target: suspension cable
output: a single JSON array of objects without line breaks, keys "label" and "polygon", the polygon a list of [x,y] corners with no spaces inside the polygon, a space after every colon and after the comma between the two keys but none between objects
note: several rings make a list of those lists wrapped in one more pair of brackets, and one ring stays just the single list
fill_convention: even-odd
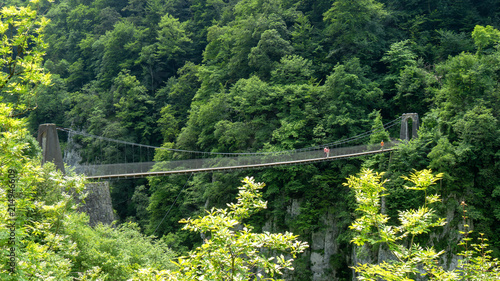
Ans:
[{"label": "suspension cable", "polygon": [[333,142],[321,145],[298,149],[280,151],[268,152],[258,152],[236,153],[214,152],[208,152],[191,150],[187,150],[154,146],[141,144],[99,136],[90,134],[80,131],[76,131],[72,129],[60,127],[56,127],[57,130],[63,131],[71,134],[80,135],[86,137],[94,138],[111,142],[127,145],[136,146],[153,149],[157,149],[170,151],[175,152],[189,153],[207,155],[205,154],[212,155],[234,156],[253,155],[261,155],[284,154],[321,149],[330,146],[336,146],[340,145],[360,139],[368,136],[376,132],[388,129],[396,125],[398,121],[403,117],[401,116],[383,125],[383,127],[366,131],[355,136]]}]

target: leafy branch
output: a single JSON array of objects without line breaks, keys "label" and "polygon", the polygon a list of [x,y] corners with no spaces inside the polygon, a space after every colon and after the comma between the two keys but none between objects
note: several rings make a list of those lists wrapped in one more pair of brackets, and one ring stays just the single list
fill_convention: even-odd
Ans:
[{"label": "leafy branch", "polygon": [[[183,229],[191,231],[209,234],[210,238],[205,239],[203,244],[183,257],[179,258],[175,264],[179,267],[174,271],[154,271],[147,269],[140,271],[136,280],[232,280],[282,280],[275,277],[281,275],[285,269],[293,270],[292,261],[308,247],[307,243],[298,241],[297,236],[290,233],[252,233],[253,228],[242,223],[243,219],[247,218],[253,213],[266,208],[266,202],[261,199],[262,194],[258,191],[264,187],[264,183],[256,183],[253,178],[246,177],[243,181],[244,185],[238,188],[237,203],[228,204],[229,209],[211,209],[206,216],[193,219],[189,218],[179,221],[186,224]],[[268,258],[265,254],[270,253],[282,253]]]},{"label": "leafy branch", "polygon": [[[427,190],[443,177],[442,173],[433,175],[431,170],[416,171],[402,178],[413,184],[403,186],[407,189],[425,192],[424,205],[416,209],[399,211],[399,226],[388,225],[389,217],[380,213],[380,198],[386,195],[384,185],[388,180],[381,181],[382,173],[377,173],[365,168],[357,177],[351,175],[344,184],[354,190],[358,206],[357,210],[363,215],[349,227],[357,232],[352,242],[359,246],[363,246],[366,242],[371,245],[382,244],[386,245],[397,260],[385,261],[378,264],[359,264],[353,268],[359,273],[358,280],[411,280],[420,274],[429,280],[498,280],[500,276],[500,267],[497,259],[492,259],[488,249],[487,239],[480,234],[479,243],[469,245],[471,238],[467,236],[472,232],[466,222],[466,204],[462,201],[465,231],[459,231],[464,237],[460,243],[466,249],[458,254],[464,258],[459,261],[457,269],[448,271],[439,266],[439,258],[445,251],[438,252],[432,247],[425,248],[414,242],[414,238],[418,235],[430,232],[431,228],[446,225],[445,218],[439,218],[429,206],[441,201],[439,194],[427,195]],[[410,239],[408,246],[405,246],[408,238]]]}]

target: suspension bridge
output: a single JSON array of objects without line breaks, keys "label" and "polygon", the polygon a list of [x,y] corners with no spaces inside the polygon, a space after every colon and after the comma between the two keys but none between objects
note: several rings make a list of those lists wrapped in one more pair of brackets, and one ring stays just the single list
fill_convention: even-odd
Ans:
[{"label": "suspension bridge", "polygon": [[[195,151],[145,145],[89,134],[66,128],[57,127],[53,124],[45,124],[40,126],[38,138],[44,152],[44,161],[52,161],[64,172],[64,166],[57,137],[57,130],[68,134],[67,150],[71,146],[75,138],[79,138],[88,143],[92,143],[94,159],[88,158],[82,163],[81,159],[71,161],[70,152],[66,151],[64,159],[66,163],[74,167],[75,172],[85,175],[88,179],[101,180],[133,178],[141,178],[151,176],[164,176],[178,174],[184,174],[266,168],[289,165],[298,165],[371,155],[393,151],[400,140],[409,140],[412,136],[416,138],[418,126],[418,115],[414,113],[405,113],[400,117],[385,124],[382,128],[368,131],[352,137],[329,143],[301,149],[267,152],[239,153],[228,153]],[[366,144],[372,134],[382,130],[386,130],[401,123],[400,136],[399,140],[393,139],[382,144]],[[159,150],[164,150],[171,160],[165,161],[152,161],[152,156]],[[412,119],[412,129],[410,133],[408,123],[408,119]],[[103,145],[104,142],[115,143],[115,146]],[[82,149],[78,145],[75,149]],[[154,150],[151,154],[150,150]]]}]

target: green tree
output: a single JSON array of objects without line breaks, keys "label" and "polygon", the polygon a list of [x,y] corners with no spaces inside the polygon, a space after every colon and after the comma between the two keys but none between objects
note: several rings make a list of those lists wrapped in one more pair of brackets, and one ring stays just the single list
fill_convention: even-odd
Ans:
[{"label": "green tree", "polygon": [[410,40],[405,40],[399,42],[393,43],[380,61],[386,63],[388,69],[388,73],[384,75],[383,82],[383,87],[385,95],[391,97],[391,106],[395,114],[400,114],[404,112],[416,112],[422,115],[426,112],[432,97],[430,91],[430,87],[438,81],[433,73],[425,69],[423,61],[417,58],[415,51],[415,43]]},{"label": "green tree", "polygon": [[190,45],[192,41],[185,29],[185,24],[179,22],[179,20],[168,14],[164,15],[159,24],[157,41],[158,56],[166,61],[169,65],[165,66],[173,73],[175,73],[177,68],[179,68],[183,65],[184,61],[182,61],[178,58],[188,53]]},{"label": "green tree", "polygon": [[167,105],[161,109],[160,113],[160,117],[157,122],[161,132],[162,132],[163,137],[163,141],[164,143],[169,142],[173,142],[178,133],[179,128],[178,123],[179,123],[177,119],[175,118],[173,110],[171,105],[169,104]]},{"label": "green tree", "polygon": [[380,111],[373,111],[370,115],[370,117],[375,117],[373,123],[372,128],[373,132],[370,136],[370,143],[374,144],[378,144],[382,141],[386,142],[390,140],[390,138],[389,134],[384,128],[382,120],[382,115],[381,117]]},{"label": "green tree", "polygon": [[247,1],[238,1],[234,8],[231,21],[225,22],[209,27],[207,37],[208,44],[204,52],[204,61],[213,73],[211,79],[219,83],[225,84],[227,79],[232,84],[241,78],[247,78],[256,72],[262,79],[267,80],[274,63],[279,62],[282,56],[290,54],[293,50],[289,37],[290,32],[288,22],[294,22],[299,14],[292,5],[282,0],[270,1],[251,0]]},{"label": "green tree", "polygon": [[381,61],[387,63],[390,73],[398,75],[400,71],[406,67],[416,65],[417,61],[416,62],[417,56],[412,50],[410,45],[415,44],[409,40],[405,40],[403,41],[394,43],[390,46],[390,50],[388,50],[382,58]]},{"label": "green tree", "polygon": [[36,156],[26,153],[30,151],[29,136],[23,120],[15,119],[9,116],[13,109],[0,102],[0,122],[1,126],[0,149],[1,175],[0,204],[0,246],[2,253],[0,260],[0,279],[5,280],[26,280],[30,278],[37,280],[46,280],[52,278],[60,280],[72,280],[69,276],[71,269],[71,257],[75,255],[75,244],[68,239],[63,230],[62,225],[74,206],[70,191],[79,192],[83,189],[83,179],[79,177],[63,177],[60,173],[56,173],[53,165],[47,165],[42,169]]},{"label": "green tree", "polygon": [[302,84],[311,79],[313,72],[311,69],[312,62],[308,60],[301,57],[297,55],[292,55],[288,56],[283,56],[280,61],[280,62],[276,67],[271,73],[272,81],[282,84],[293,84],[291,83]]},{"label": "green tree", "polygon": [[480,53],[488,47],[490,46],[499,44],[500,40],[500,31],[489,25],[485,27],[480,25],[476,25],[472,33],[472,37],[474,40],[475,45],[477,46],[478,50],[477,52]]},{"label": "green tree", "polygon": [[[362,280],[374,280],[379,277],[388,280],[409,280],[420,273],[418,266],[422,266],[431,277],[439,276],[443,280],[453,280],[457,275],[447,276],[436,270],[435,265],[438,257],[445,252],[437,252],[431,247],[425,249],[413,241],[417,235],[429,232],[431,227],[441,226],[445,224],[445,220],[436,216],[435,211],[430,205],[440,201],[439,195],[427,195],[427,189],[438,180],[442,175],[433,176],[429,170],[417,171],[406,179],[412,182],[415,186],[404,186],[408,189],[419,190],[426,192],[425,205],[416,210],[399,211],[399,225],[394,226],[389,224],[389,217],[380,211],[380,200],[385,192],[384,184],[387,180],[381,181],[382,175],[367,169],[361,172],[358,177],[350,176],[345,184],[354,190],[357,203],[357,211],[361,212],[361,217],[357,218],[350,227],[357,232],[352,242],[358,246],[362,246],[366,243],[373,245],[384,245],[390,250],[395,259],[394,261],[377,264],[360,264],[353,268],[362,276]],[[408,246],[404,246],[403,239],[410,239]]]},{"label": "green tree", "polygon": [[380,51],[380,43],[382,35],[381,28],[384,21],[390,14],[385,8],[383,3],[373,0],[362,0],[358,1],[344,0],[335,0],[330,9],[324,13],[324,20],[328,25],[326,29],[326,33],[334,38],[333,43],[333,48],[330,49],[332,54],[339,53],[341,55],[356,55],[360,56],[363,52],[376,53]]},{"label": "green tree", "polygon": [[153,102],[147,92],[146,88],[139,82],[135,76],[130,75],[129,71],[126,70],[119,73],[117,77],[113,81],[113,100],[117,101],[113,105],[116,111],[116,116],[122,127],[132,134],[133,139],[142,143],[147,143],[153,133],[153,129],[152,126],[154,122],[151,110]]},{"label": "green tree", "polygon": [[[484,233],[493,240],[497,240],[499,212],[495,190],[498,185],[499,177],[498,155],[500,134],[498,124],[500,109],[499,97],[498,72],[500,68],[500,51],[492,49],[488,49],[478,53],[462,53],[449,59],[436,67],[436,74],[441,85],[436,91],[436,96],[434,102],[435,107],[430,114],[435,120],[434,134],[438,137],[443,136],[429,154],[430,168],[445,173],[449,180],[445,187],[451,191],[467,198],[472,218],[476,220],[475,225],[478,232]],[[492,242],[493,250],[498,251],[498,242]]]},{"label": "green tree", "polygon": [[[408,176],[402,176],[412,185],[404,185],[406,189],[424,192],[424,203],[417,209],[399,211],[399,225],[392,225],[389,216],[381,212],[380,201],[387,192],[384,185],[388,180],[382,180],[383,173],[377,173],[365,168],[357,177],[351,175],[343,185],[349,186],[355,193],[357,205],[357,210],[361,215],[349,227],[356,232],[352,242],[358,246],[369,245],[383,247],[387,247],[392,254],[392,259],[378,264],[359,264],[353,268],[360,274],[359,280],[413,280],[418,276],[424,276],[429,280],[497,280],[500,276],[500,268],[496,259],[492,259],[488,254],[486,240],[481,239],[479,244],[473,244],[474,251],[466,250],[460,253],[465,259],[460,261],[457,269],[450,271],[444,270],[439,264],[439,258],[445,251],[435,251],[433,246],[425,248],[415,242],[418,236],[430,232],[433,227],[443,226],[446,222],[444,218],[438,218],[435,209],[430,206],[441,201],[439,194],[428,194],[429,188],[442,178],[442,174],[433,175],[430,170],[416,171]],[[465,239],[460,245],[467,245],[471,239]]]},{"label": "green tree", "polygon": [[88,225],[88,218],[85,214],[71,213],[71,219],[64,222],[64,231],[67,238],[74,243],[77,254],[72,258],[72,267],[74,271],[82,273],[94,269],[98,269],[100,274],[101,280],[128,280],[136,276],[135,269],[142,267],[148,267],[160,270],[173,269],[174,267],[170,260],[176,256],[173,252],[162,239],[154,239],[155,237],[148,237],[142,234],[138,226],[134,223],[127,223],[116,226],[109,226],[100,224],[92,228]]},{"label": "green tree", "polygon": [[321,115],[323,119],[320,122],[330,136],[336,139],[349,135],[354,135],[361,132],[360,124],[368,124],[368,115],[374,108],[379,108],[382,97],[382,92],[376,83],[367,78],[367,68],[361,64],[359,59],[355,58],[348,61],[344,64],[339,64],[334,67],[332,74],[328,76],[324,84],[321,88]]},{"label": "green tree", "polygon": [[102,86],[106,88],[110,87],[114,78],[124,69],[131,69],[135,63],[135,59],[138,55],[140,51],[140,46],[135,39],[140,38],[142,33],[135,25],[127,21],[123,20],[118,22],[117,22],[112,30],[106,32],[106,34],[101,36],[92,46],[93,52],[99,60],[96,65],[98,74],[97,76],[98,80]]},{"label": "green tree", "polygon": [[172,77],[167,81],[167,85],[159,90],[156,97],[159,100],[164,100],[171,104],[173,109],[175,112],[175,117],[178,118],[181,127],[185,125],[193,99],[200,85],[199,71],[202,67],[188,61],[183,67],[178,70],[178,78]]},{"label": "green tree", "polygon": [[[36,107],[35,100],[38,85],[48,85],[50,82],[50,74],[45,73],[42,65],[44,52],[46,45],[43,40],[43,31],[48,22],[47,18],[38,16],[36,11],[31,6],[23,7],[9,6],[11,7],[2,7],[0,11],[0,34],[1,38],[0,45],[0,98],[3,97],[4,101],[11,104],[11,115],[18,115],[23,113]],[[37,1],[31,1],[36,4]]]},{"label": "green tree", "polygon": [[283,56],[288,55],[293,51],[293,47],[291,46],[290,42],[282,38],[278,31],[274,29],[270,29],[263,32],[259,41],[256,47],[252,47],[250,53],[248,54],[249,62],[249,66],[256,68],[258,72],[260,77],[267,80],[269,78],[269,74],[274,64],[278,62]]},{"label": "green tree", "polygon": [[[0,184],[0,280],[22,280],[126,280],[133,277],[134,269],[141,267],[151,267],[160,270],[169,268],[167,262],[174,255],[162,241],[153,242],[151,237],[144,237],[133,224],[116,228],[99,226],[95,230],[88,225],[88,215],[77,212],[78,203],[84,200],[84,178],[71,173],[64,175],[59,172],[51,162],[41,166],[41,152],[34,138],[28,134],[26,120],[13,117],[13,109],[29,108],[26,97],[36,96],[37,92],[33,90],[38,84],[50,82],[49,76],[41,74],[37,59],[31,58],[35,61],[30,65],[25,60],[10,78],[4,81],[4,88],[14,95],[19,96],[18,103],[15,108],[9,103],[0,102]],[[4,8],[14,20],[10,21],[10,28],[18,28],[21,32],[27,27],[33,27],[41,20],[28,8]],[[28,40],[33,39],[32,44],[23,45],[22,33],[19,34],[18,48],[11,54],[4,57],[16,57],[15,52],[24,48],[23,53],[41,56],[43,42],[29,36]],[[19,58],[15,62],[7,60],[1,61],[0,69],[6,69],[5,63],[18,63],[23,60]],[[1,43],[1,50],[9,49],[12,44],[7,40]],[[27,26],[18,26],[22,22]],[[36,49],[32,53],[29,48]]]},{"label": "green tree", "polygon": [[41,124],[49,122],[57,124],[62,124],[66,121],[64,114],[69,109],[63,101],[68,95],[66,84],[60,76],[56,74],[51,74],[51,84],[48,86],[44,86],[40,87],[36,100],[37,109],[30,112],[29,119],[30,131],[34,132],[38,129],[35,127]]},{"label": "green tree", "polygon": [[320,31],[312,25],[309,19],[306,15],[300,14],[297,17],[296,21],[290,34],[291,36],[292,47],[294,48],[295,52],[299,54],[303,57],[307,59],[314,60],[320,60],[318,55],[321,51],[320,40],[318,39]]},{"label": "green tree", "polygon": [[145,76],[149,76],[152,92],[154,92],[157,86],[165,79],[174,76],[178,70],[186,61],[191,52],[192,41],[189,37],[189,34],[186,30],[186,23],[181,23],[178,19],[167,13],[166,15],[162,16],[157,26],[154,27],[156,39],[154,43],[143,46],[136,62],[143,67]]},{"label": "green tree", "polygon": [[292,270],[292,262],[294,258],[308,247],[307,243],[298,241],[292,233],[252,233],[253,227],[244,223],[256,211],[266,208],[266,202],[262,201],[259,191],[265,184],[255,182],[252,178],[245,178],[237,196],[238,203],[228,204],[229,209],[211,209],[206,216],[193,219],[189,218],[179,221],[186,224],[183,229],[195,232],[199,232],[205,236],[204,243],[184,257],[180,257],[176,263],[178,269],[171,271],[158,271],[147,269],[139,271],[139,277],[132,280],[191,280],[195,279],[212,280],[275,280],[285,269]]}]

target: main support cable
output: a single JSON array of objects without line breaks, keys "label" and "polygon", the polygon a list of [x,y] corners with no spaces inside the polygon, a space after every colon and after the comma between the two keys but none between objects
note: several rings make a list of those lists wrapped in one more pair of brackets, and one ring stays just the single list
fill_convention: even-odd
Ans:
[{"label": "main support cable", "polygon": [[306,148],[290,150],[270,152],[261,152],[235,153],[213,152],[209,152],[189,150],[170,148],[160,147],[149,145],[140,144],[119,140],[109,138],[90,134],[83,132],[61,127],[57,127],[57,130],[63,131],[65,132],[83,136],[117,143],[127,145],[143,147],[153,149],[158,149],[176,152],[188,153],[206,155],[239,156],[262,155],[289,154],[291,153],[307,151],[319,149],[330,146],[336,146],[340,145],[360,139],[368,136],[373,133],[378,132],[382,130],[388,129],[396,125],[398,121],[403,117],[401,116],[383,125],[383,128],[373,129],[349,138],[333,142],[327,144],[314,146]]},{"label": "main support cable", "polygon": [[349,138],[322,145],[308,148],[300,149],[295,150],[297,151],[301,151],[318,149],[331,146],[337,146],[343,144],[366,137],[374,133],[379,132],[383,130],[386,130],[394,126],[398,125],[398,123],[397,122],[403,117],[399,117],[385,124],[383,124],[383,128],[379,128],[370,130]]}]

